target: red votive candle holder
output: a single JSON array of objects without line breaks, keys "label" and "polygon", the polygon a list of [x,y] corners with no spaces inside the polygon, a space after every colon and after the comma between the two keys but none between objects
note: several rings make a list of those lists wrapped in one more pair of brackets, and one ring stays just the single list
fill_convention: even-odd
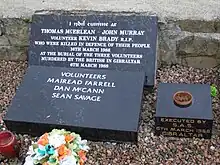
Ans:
[{"label": "red votive candle holder", "polygon": [[1,155],[2,155],[9,158],[16,157],[19,155],[19,151],[20,147],[19,148],[18,143],[14,134],[11,133],[13,132],[7,131],[1,131],[0,134],[0,151]]}]

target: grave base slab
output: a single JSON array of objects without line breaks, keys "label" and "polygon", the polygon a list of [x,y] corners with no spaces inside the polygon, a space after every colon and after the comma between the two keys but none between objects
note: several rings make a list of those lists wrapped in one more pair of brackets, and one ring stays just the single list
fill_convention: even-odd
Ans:
[{"label": "grave base slab", "polygon": [[[91,70],[71,68],[52,67],[34,66],[30,66],[22,82],[15,95],[4,119],[7,128],[18,133],[25,134],[29,134],[34,136],[38,136],[55,128],[61,129],[62,128],[77,132],[85,139],[97,141],[124,141],[137,142],[137,139],[140,113],[143,88],[145,79],[145,74],[141,72],[124,72],[104,70]],[[90,100],[85,101],[86,96],[90,96]]]}]

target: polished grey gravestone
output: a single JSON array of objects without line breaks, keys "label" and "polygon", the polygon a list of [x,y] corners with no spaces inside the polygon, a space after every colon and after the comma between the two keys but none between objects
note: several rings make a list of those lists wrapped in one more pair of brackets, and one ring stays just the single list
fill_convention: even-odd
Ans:
[{"label": "polished grey gravestone", "polygon": [[157,58],[156,56],[157,34],[157,16],[132,15],[128,16],[118,15],[99,14],[87,15],[41,15],[35,14],[32,20],[30,40],[29,59],[29,65],[50,66],[54,66],[74,68],[100,69],[126,71],[144,71],[146,75],[146,79],[145,86],[154,86],[155,81],[156,63]]},{"label": "polished grey gravestone", "polygon": [[75,68],[54,67],[36,66],[29,66],[20,87],[18,88],[6,115],[4,119],[7,128],[18,133],[27,134],[38,136],[55,128],[63,128],[77,132],[83,137],[90,140],[117,141],[126,141],[137,142],[137,137],[142,96],[145,76],[144,72],[125,72],[109,70],[98,70]]},{"label": "polished grey gravestone", "polygon": [[[213,116],[212,111],[212,104],[210,92],[210,85],[202,84],[183,84],[161,83],[158,88],[157,101],[155,120],[155,134],[160,135],[178,137],[183,137],[194,138],[192,137],[210,139],[212,135]],[[173,94],[178,91],[187,91],[191,93],[193,97],[192,104],[187,107],[180,107],[176,105],[173,101]]]}]

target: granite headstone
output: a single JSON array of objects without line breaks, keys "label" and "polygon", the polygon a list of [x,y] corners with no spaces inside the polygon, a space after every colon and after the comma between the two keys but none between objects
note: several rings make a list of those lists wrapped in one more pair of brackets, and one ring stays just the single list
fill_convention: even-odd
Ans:
[{"label": "granite headstone", "polygon": [[92,15],[34,15],[32,20],[30,40],[29,59],[29,65],[52,66],[68,67],[73,68],[101,69],[125,71],[144,71],[146,74],[146,81],[145,85],[154,87],[156,66],[157,22],[157,16],[131,15],[132,16],[115,15]]}]

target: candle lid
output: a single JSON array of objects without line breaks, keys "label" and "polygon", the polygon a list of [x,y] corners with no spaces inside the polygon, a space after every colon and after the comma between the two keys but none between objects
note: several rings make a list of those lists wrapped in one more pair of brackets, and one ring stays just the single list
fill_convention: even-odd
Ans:
[{"label": "candle lid", "polygon": [[14,136],[10,131],[1,131],[0,134],[0,146],[4,146],[7,145],[13,140]]},{"label": "candle lid", "polygon": [[179,91],[175,93],[174,93],[173,97],[173,101],[174,101],[176,105],[181,106],[187,106],[191,104],[192,102],[192,98],[193,98],[192,94],[187,91]]}]

